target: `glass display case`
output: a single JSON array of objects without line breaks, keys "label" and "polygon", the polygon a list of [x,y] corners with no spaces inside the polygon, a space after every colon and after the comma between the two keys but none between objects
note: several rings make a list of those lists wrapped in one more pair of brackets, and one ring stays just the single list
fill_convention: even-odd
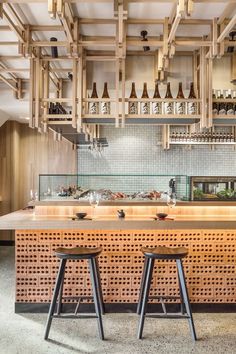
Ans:
[{"label": "glass display case", "polygon": [[177,200],[189,200],[189,178],[184,175],[128,175],[119,175],[115,174],[107,175],[93,175],[89,174],[83,175],[43,175],[39,175],[39,201],[66,200],[71,200],[88,201],[90,192],[95,191],[99,193],[102,200],[110,201],[115,200],[127,200],[142,201],[161,200],[167,193],[171,192],[170,187],[170,180],[175,181],[175,191]]},{"label": "glass display case", "polygon": [[196,176],[198,177],[191,177],[191,200],[198,201],[236,201],[236,177],[232,176],[228,177],[213,176],[205,177]]}]

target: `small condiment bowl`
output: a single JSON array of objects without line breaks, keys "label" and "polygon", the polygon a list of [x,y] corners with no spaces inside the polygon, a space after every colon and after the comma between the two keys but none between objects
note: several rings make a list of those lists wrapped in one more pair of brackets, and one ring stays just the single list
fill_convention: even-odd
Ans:
[{"label": "small condiment bowl", "polygon": [[156,214],[158,218],[158,219],[163,220],[169,215],[165,213],[158,213]]},{"label": "small condiment bowl", "polygon": [[87,213],[83,212],[79,212],[75,214],[77,215],[75,216],[79,219],[82,219],[86,217]]}]

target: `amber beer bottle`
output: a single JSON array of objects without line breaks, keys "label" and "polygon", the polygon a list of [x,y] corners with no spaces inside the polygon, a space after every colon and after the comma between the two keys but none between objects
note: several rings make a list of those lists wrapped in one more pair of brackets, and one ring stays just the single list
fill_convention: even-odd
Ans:
[{"label": "amber beer bottle", "polygon": [[[97,102],[90,102],[89,107],[89,114],[99,114],[99,103]],[[96,86],[96,82],[93,83],[93,88],[91,96],[91,98],[98,98],[98,96]]]},{"label": "amber beer bottle", "polygon": [[[128,113],[131,114],[138,114],[138,102],[129,102],[128,109]],[[135,83],[133,81],[132,85],[131,94],[130,93],[130,98],[137,98],[135,87]]]},{"label": "amber beer bottle", "polygon": [[190,91],[188,99],[190,100],[187,104],[188,112],[188,114],[193,115],[197,114],[197,103],[195,102],[191,102],[191,98],[192,99],[196,99],[196,96],[194,90],[194,85],[192,81],[190,84]]},{"label": "amber beer bottle", "polygon": [[[155,114],[162,114],[162,102],[152,102],[152,113]],[[161,97],[159,92],[158,83],[155,84],[155,89],[153,97],[154,98],[160,99]]]},{"label": "amber beer bottle", "polygon": [[[172,102],[165,102],[164,105],[164,110],[165,114],[173,114],[174,112],[174,103]],[[173,98],[171,92],[170,86],[170,82],[167,83],[167,88],[165,98],[167,99],[171,99]]]},{"label": "amber beer bottle", "polygon": [[[144,114],[150,114],[150,102],[141,102],[141,112],[139,113]],[[143,90],[143,92],[141,98],[149,98],[147,88],[147,83],[144,83]]]},{"label": "amber beer bottle", "polygon": [[[175,103],[175,114],[181,114],[181,115],[185,114],[186,108],[185,102],[179,102],[179,101]],[[176,98],[179,99],[183,99],[185,98],[183,93],[182,86],[182,82],[180,82],[179,85],[178,93]]]},{"label": "amber beer bottle", "polygon": [[[102,101],[101,104],[101,113],[104,114],[110,114],[110,102],[106,101]],[[107,82],[104,83],[104,88],[102,96],[102,98],[107,98],[105,99],[109,98],[108,90],[107,86]]]}]

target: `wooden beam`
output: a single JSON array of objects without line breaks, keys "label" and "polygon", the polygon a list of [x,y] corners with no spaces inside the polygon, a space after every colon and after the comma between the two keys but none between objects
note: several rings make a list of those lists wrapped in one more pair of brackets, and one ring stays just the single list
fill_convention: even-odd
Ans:
[{"label": "wooden beam", "polygon": [[35,126],[35,104],[34,106],[35,98],[35,59],[31,58],[30,59],[30,74],[29,93],[29,126],[32,128],[36,127]]},{"label": "wooden beam", "polygon": [[[20,4],[29,3],[46,3],[49,1],[47,0],[3,0],[4,3],[15,3]],[[113,4],[113,0],[67,0],[68,3],[108,3]],[[236,3],[236,0],[194,0],[194,3],[216,3],[214,4],[221,3],[228,3],[226,2],[232,3]],[[145,3],[143,2],[149,3],[153,3],[153,0],[128,0],[129,3]],[[172,3],[176,2],[176,0],[158,0],[158,3]]]},{"label": "wooden beam", "polygon": [[163,30],[163,56],[166,57],[168,56],[168,50],[169,52],[168,43],[169,43],[168,40],[168,34],[169,28],[168,17],[165,17],[164,21]]},{"label": "wooden beam", "polygon": [[229,33],[232,30],[236,23],[236,14],[235,14],[228,24],[223,31],[222,31],[217,40],[218,43],[221,43],[224,39]]},{"label": "wooden beam", "polygon": [[[78,68],[78,63],[76,58],[74,58],[73,61],[73,68],[72,73],[73,77],[72,86],[72,124],[73,128],[76,128],[77,118],[77,80]],[[80,63],[79,63],[80,66],[82,64]]]},{"label": "wooden beam", "polygon": [[24,25],[21,20],[19,16],[15,10],[12,6],[11,4],[5,4],[5,9],[7,9],[7,12],[10,14],[11,18],[16,24],[23,33],[25,29],[24,26]]},{"label": "wooden beam", "polygon": [[0,80],[7,84],[13,91],[17,92],[17,88],[13,85],[11,83],[9,80],[10,79],[5,78],[4,76],[0,74]]},{"label": "wooden beam", "polygon": [[177,6],[176,15],[172,24],[170,32],[168,38],[168,44],[169,44],[174,40],[176,32],[180,22],[181,18],[184,18],[185,14],[185,0],[179,0],[179,1]]},{"label": "wooden beam", "polygon": [[115,95],[116,99],[115,106],[115,127],[118,128],[119,126],[119,87],[120,83],[119,79],[120,71],[120,61],[119,57],[116,61],[115,76]]},{"label": "wooden beam", "polygon": [[213,66],[213,62],[212,58],[211,58],[207,60],[208,64],[207,66],[208,68],[208,72],[207,79],[208,77],[207,83],[208,83],[207,87],[208,87],[207,93],[208,99],[208,119],[207,126],[208,128],[212,127],[213,123],[212,110],[212,76]]},{"label": "wooden beam", "polygon": [[194,9],[194,4],[193,0],[188,0],[187,3],[187,16],[192,16]]},{"label": "wooden beam", "polygon": [[218,34],[218,29],[217,18],[214,18],[212,24],[212,56],[215,57],[218,55],[218,46],[217,42]]},{"label": "wooden beam", "polygon": [[17,79],[16,75],[14,75],[15,70],[14,72],[10,71],[8,71],[9,69],[4,63],[0,61],[0,67],[1,67],[0,71],[3,71],[8,72],[15,83],[17,83]]},{"label": "wooden beam", "polygon": [[9,16],[3,8],[3,14],[4,18],[13,32],[15,33],[21,43],[24,43],[24,39],[22,34],[21,32]]},{"label": "wooden beam", "polygon": [[227,18],[232,14],[235,9],[235,3],[227,3],[225,7],[223,12],[222,13],[219,17],[217,22],[219,25],[223,23],[225,20]]}]

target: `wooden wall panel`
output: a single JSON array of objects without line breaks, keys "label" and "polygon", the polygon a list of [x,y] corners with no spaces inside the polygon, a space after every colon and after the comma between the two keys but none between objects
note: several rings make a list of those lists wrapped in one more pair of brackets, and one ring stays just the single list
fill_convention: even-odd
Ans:
[{"label": "wooden wall panel", "polygon": [[[12,121],[7,121],[0,129],[0,196],[2,200],[0,203],[0,216],[24,207],[25,207],[30,197],[30,189],[38,190],[38,175],[41,173],[77,173],[77,164],[76,151],[72,150],[71,144],[65,140],[59,142],[53,140],[53,135],[51,131],[47,134],[40,134],[35,130],[29,128],[28,125]],[[0,239],[9,240],[11,237],[8,232],[0,232]]]}]

